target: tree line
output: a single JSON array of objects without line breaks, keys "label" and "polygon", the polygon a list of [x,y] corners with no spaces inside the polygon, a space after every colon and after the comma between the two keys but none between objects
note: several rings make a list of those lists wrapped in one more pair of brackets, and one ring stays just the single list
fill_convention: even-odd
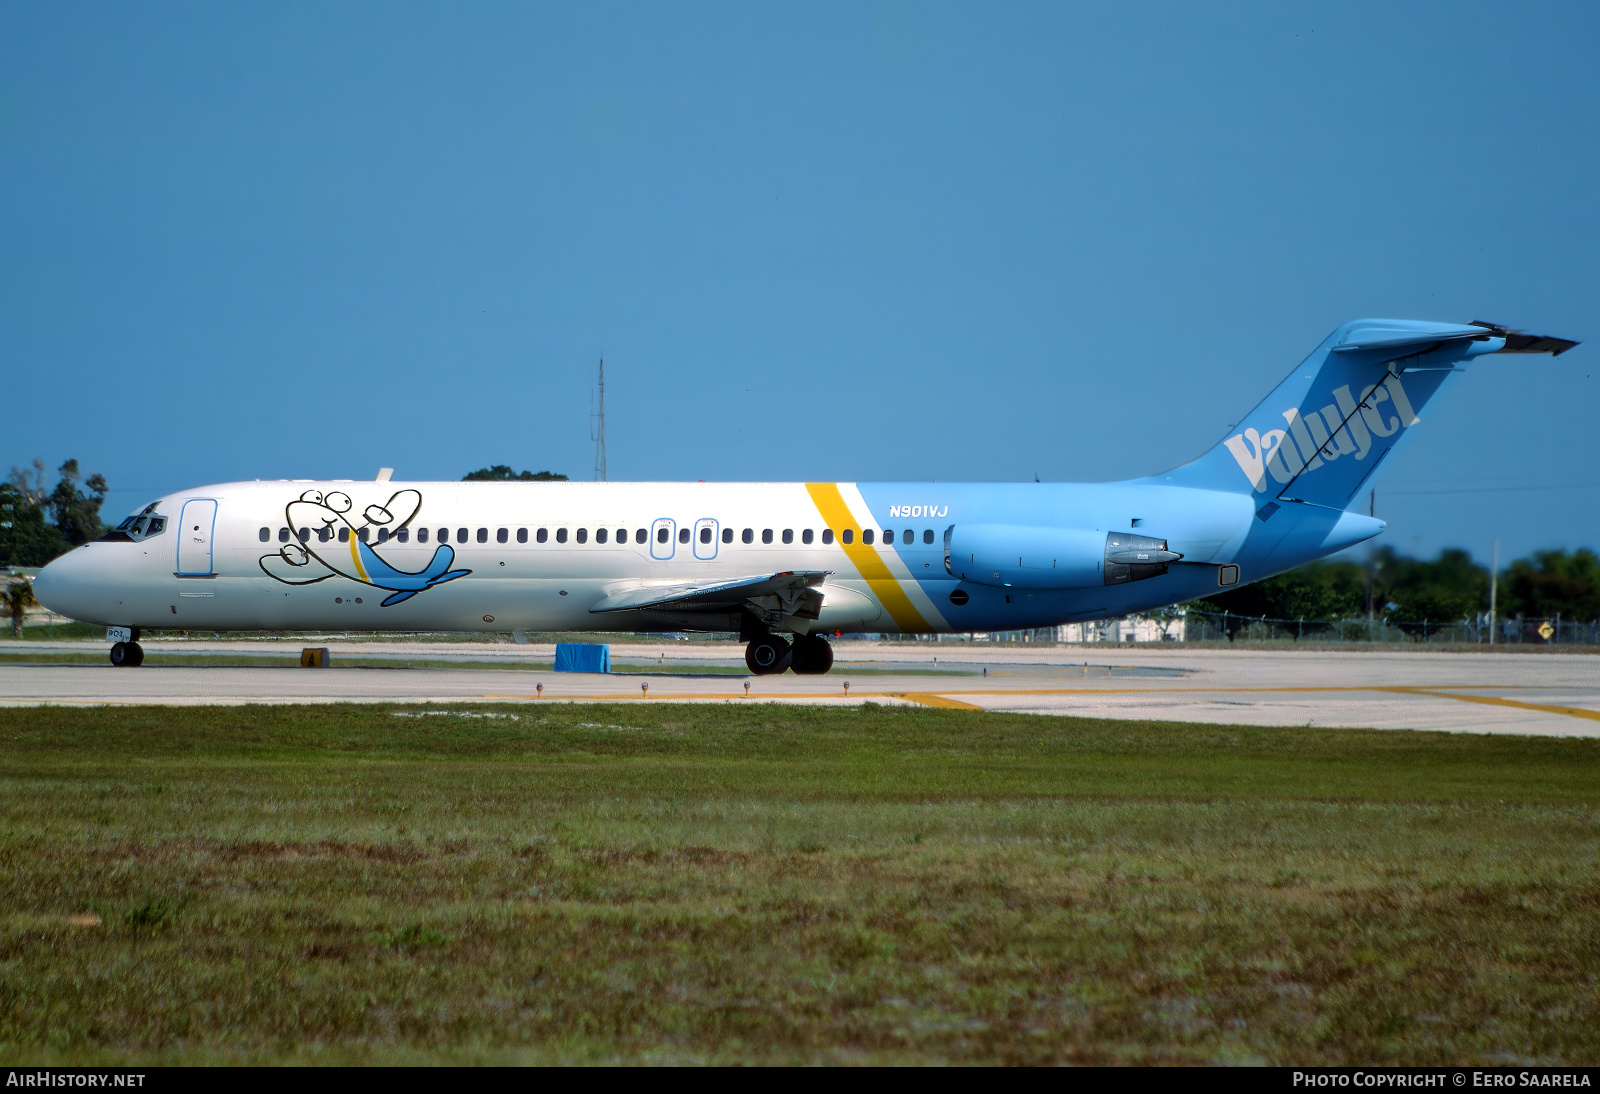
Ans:
[{"label": "tree line", "polygon": [[[1366,565],[1351,561],[1318,561],[1269,579],[1213,596],[1190,605],[1199,610],[1284,621],[1341,620],[1376,618],[1410,630],[1471,618],[1490,610],[1490,569],[1474,562],[1464,549],[1444,549],[1435,560],[1424,560],[1401,555],[1390,547],[1379,547]],[[1500,572],[1495,591],[1495,611],[1498,618],[1566,619],[1576,622],[1600,621],[1600,559],[1592,549],[1544,550],[1516,560]]]},{"label": "tree line", "polygon": [[101,536],[106,530],[99,513],[108,490],[106,478],[97,472],[84,477],[75,458],[60,465],[56,485],[47,489],[44,461],[35,458],[30,469],[13,467],[6,481],[0,484],[0,567],[39,567],[73,548]]}]

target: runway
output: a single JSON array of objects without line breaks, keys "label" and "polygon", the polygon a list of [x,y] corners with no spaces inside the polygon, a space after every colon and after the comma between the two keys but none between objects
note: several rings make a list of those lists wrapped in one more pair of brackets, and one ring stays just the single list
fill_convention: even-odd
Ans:
[{"label": "runway", "polygon": [[[107,665],[0,664],[0,705],[215,704],[332,702],[633,701],[664,702],[891,703],[971,710],[1248,725],[1283,725],[1583,736],[1600,736],[1600,656],[1551,652],[1349,652],[1327,649],[1048,646],[839,642],[835,669],[822,677],[758,677],[714,672],[743,665],[734,644],[612,644],[612,663],[633,669],[608,675],[555,673],[535,666],[554,656],[550,645],[318,641],[333,647],[333,668],[167,666],[115,669]],[[312,642],[186,642],[146,641],[148,654],[284,657]],[[104,652],[98,643],[6,643],[4,653]],[[361,667],[362,659],[458,661],[460,668]]]}]

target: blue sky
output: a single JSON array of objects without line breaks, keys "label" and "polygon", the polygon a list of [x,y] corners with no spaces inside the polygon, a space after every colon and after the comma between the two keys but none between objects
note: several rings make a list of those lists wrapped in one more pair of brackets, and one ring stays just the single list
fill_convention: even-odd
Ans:
[{"label": "blue sky", "polygon": [[[0,7],[0,352],[8,406],[0,466],[73,456],[111,478],[118,513],[176,487],[257,476],[453,478],[492,461],[590,476],[593,366],[606,354],[611,478],[1101,480],[1159,472],[1208,448],[1339,322],[1363,315],[1494,322],[1600,340],[1596,278],[1600,8],[1590,4],[1075,5],[1010,3],[318,4],[13,4]],[[1600,544],[1594,342],[1560,358],[1488,358],[1432,414],[1377,495],[1388,543],[1413,554],[1459,544],[1479,555]]]}]

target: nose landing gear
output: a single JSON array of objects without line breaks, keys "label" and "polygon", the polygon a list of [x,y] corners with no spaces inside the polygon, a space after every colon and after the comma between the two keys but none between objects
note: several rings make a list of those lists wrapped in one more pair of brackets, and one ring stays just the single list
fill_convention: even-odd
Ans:
[{"label": "nose landing gear", "polygon": [[144,652],[138,642],[117,642],[110,648],[110,663],[115,667],[137,667],[142,664],[144,657]]}]

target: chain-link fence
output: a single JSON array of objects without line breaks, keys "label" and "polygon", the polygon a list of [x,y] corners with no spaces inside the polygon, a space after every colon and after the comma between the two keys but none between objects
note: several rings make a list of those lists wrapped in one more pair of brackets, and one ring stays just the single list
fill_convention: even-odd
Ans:
[{"label": "chain-link fence", "polygon": [[[1489,644],[1491,627],[1487,613],[1458,620],[1400,620],[1387,618],[1311,619],[1282,619],[1190,610],[1183,616],[1183,642],[1261,642],[1304,641],[1323,643]],[[1582,622],[1555,618],[1518,617],[1493,621],[1494,644],[1600,645],[1600,621]]]},{"label": "chain-link fence", "polygon": [[[939,635],[863,635],[859,637],[889,642],[974,642],[986,644],[1034,643],[1130,645],[1192,643],[1286,643],[1369,645],[1469,644],[1488,645],[1491,631],[1487,613],[1459,620],[1402,620],[1389,618],[1289,619],[1190,609],[1036,629]],[[1600,645],[1600,621],[1574,621],[1557,617],[1537,618],[1519,617],[1494,620],[1494,645]]]}]

